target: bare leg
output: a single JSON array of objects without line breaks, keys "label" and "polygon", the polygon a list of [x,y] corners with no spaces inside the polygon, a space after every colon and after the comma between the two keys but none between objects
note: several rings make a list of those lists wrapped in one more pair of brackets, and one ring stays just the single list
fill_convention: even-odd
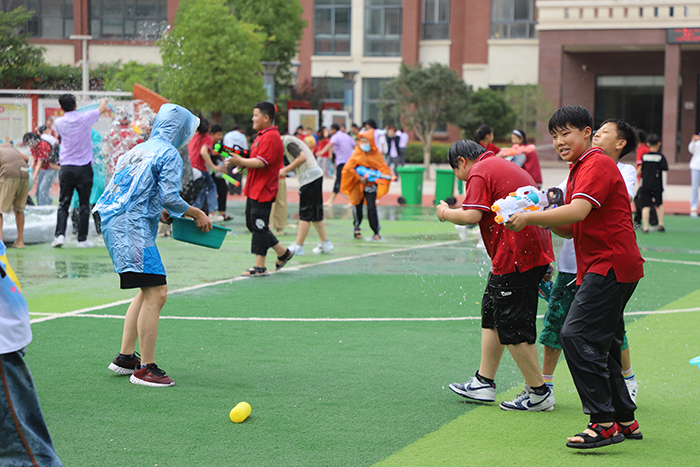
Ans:
[{"label": "bare leg", "polygon": [[542,373],[545,375],[553,375],[557,365],[560,356],[562,352],[562,349],[556,349],[548,346],[544,346],[543,357]]},{"label": "bare leg", "polygon": [[298,231],[296,241],[297,245],[302,246],[304,243],[310,229],[310,223],[307,221],[303,221],[299,220]]},{"label": "bare leg", "polygon": [[128,308],[125,319],[120,353],[127,355],[130,355],[134,352],[138,334],[137,324],[144,298],[143,291],[140,289]]},{"label": "bare leg", "polygon": [[160,313],[167,299],[167,285],[163,285],[152,287],[144,287],[141,289],[143,293],[143,301],[139,315],[137,324],[140,350],[141,356],[141,364],[146,365],[150,363],[155,363],[155,348],[158,330]]},{"label": "bare leg", "polygon": [[325,242],[327,239],[325,228],[323,221],[318,221],[320,222],[314,222],[313,225],[317,232],[321,243]]},{"label": "bare leg", "polygon": [[628,371],[631,367],[631,360],[629,347],[627,347],[627,348],[621,351],[621,367],[623,372],[624,372]]},{"label": "bare leg", "polygon": [[488,329],[482,328],[481,351],[481,360],[479,370],[479,374],[484,377],[490,379],[495,379],[496,373],[505,348],[505,346],[500,343],[496,329]]},{"label": "bare leg", "polygon": [[656,207],[658,222],[658,226],[660,227],[664,227],[664,210],[663,205],[660,205]]},{"label": "bare leg", "polygon": [[23,211],[18,211],[14,211],[16,221],[17,233],[16,241],[14,242],[13,246],[17,248],[25,248],[24,239],[25,214]]},{"label": "bare leg", "polygon": [[3,216],[0,212],[0,241],[3,241],[2,230],[3,232]]},{"label": "bare leg", "polygon": [[507,346],[510,353],[524,377],[526,384],[531,387],[539,387],[545,384],[539,362],[536,345],[525,343]]},{"label": "bare leg", "polygon": [[644,231],[648,231],[649,227],[650,207],[646,207],[642,208],[642,219],[643,229]]}]

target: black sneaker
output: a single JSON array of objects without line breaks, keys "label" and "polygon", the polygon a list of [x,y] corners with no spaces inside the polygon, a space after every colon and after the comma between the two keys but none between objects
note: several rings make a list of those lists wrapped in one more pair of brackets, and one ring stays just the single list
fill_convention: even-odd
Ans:
[{"label": "black sneaker", "polygon": [[130,355],[124,355],[119,353],[112,363],[108,367],[109,369],[118,374],[124,376],[128,375],[132,375],[140,366],[140,355],[136,352]]}]

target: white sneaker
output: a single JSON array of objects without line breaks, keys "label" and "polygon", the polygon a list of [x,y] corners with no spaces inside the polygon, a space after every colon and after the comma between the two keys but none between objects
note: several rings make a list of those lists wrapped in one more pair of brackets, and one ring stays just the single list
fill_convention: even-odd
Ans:
[{"label": "white sneaker", "polygon": [[698,218],[698,214],[697,210],[691,210],[690,217],[693,218]]},{"label": "white sneaker", "polygon": [[77,248],[94,248],[94,243],[89,240],[85,240],[83,241],[79,241],[77,244]]},{"label": "white sneaker", "polygon": [[305,255],[303,246],[300,246],[295,242],[288,247],[288,249],[298,256],[302,256]]},{"label": "white sneaker", "polygon": [[464,397],[475,400],[485,402],[491,402],[495,401],[496,390],[495,386],[480,382],[475,375],[470,381],[468,381],[462,384],[458,383],[453,383],[448,386],[454,392]]},{"label": "white sneaker", "polygon": [[551,389],[547,387],[547,393],[543,395],[538,395],[534,393],[530,387],[526,385],[524,390],[512,401],[505,401],[500,404],[501,409],[509,411],[531,411],[535,412],[542,411],[549,411],[553,410],[555,403],[555,399]]},{"label": "white sneaker", "polygon": [[313,249],[313,253],[317,254],[328,253],[334,249],[334,245],[328,239],[324,242],[319,244],[319,245]]},{"label": "white sneaker", "polygon": [[219,214],[215,214],[213,215],[209,215],[210,220],[213,222],[220,222],[224,220],[224,216]]},{"label": "white sneaker", "polygon": [[54,248],[61,247],[64,245],[65,241],[65,236],[63,235],[59,235],[53,239],[51,246]]},{"label": "white sneaker", "polygon": [[635,404],[636,404],[636,399],[638,391],[638,384],[636,380],[636,378],[629,378],[631,379],[626,379],[624,380],[628,390],[630,397]]}]

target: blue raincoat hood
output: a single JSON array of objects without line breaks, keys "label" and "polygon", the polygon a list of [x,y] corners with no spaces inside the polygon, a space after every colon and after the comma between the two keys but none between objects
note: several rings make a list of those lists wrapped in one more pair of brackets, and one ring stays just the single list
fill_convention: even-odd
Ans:
[{"label": "blue raincoat hood", "polygon": [[179,150],[191,139],[199,125],[200,120],[188,110],[178,105],[168,103],[161,106],[154,121],[150,138],[158,138],[167,141]]}]

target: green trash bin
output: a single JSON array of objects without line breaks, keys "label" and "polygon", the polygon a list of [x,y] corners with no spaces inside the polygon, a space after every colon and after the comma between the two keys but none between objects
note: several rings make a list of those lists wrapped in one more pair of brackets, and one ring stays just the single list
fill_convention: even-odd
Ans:
[{"label": "green trash bin", "polygon": [[435,197],[434,204],[437,205],[441,201],[446,201],[450,198],[453,198],[454,181],[455,177],[452,169],[437,168],[436,171]]},{"label": "green trash bin", "polygon": [[421,165],[404,165],[406,166],[398,167],[396,170],[400,177],[401,183],[402,195],[407,205],[422,205],[422,190],[423,174],[425,170],[425,167]]}]

